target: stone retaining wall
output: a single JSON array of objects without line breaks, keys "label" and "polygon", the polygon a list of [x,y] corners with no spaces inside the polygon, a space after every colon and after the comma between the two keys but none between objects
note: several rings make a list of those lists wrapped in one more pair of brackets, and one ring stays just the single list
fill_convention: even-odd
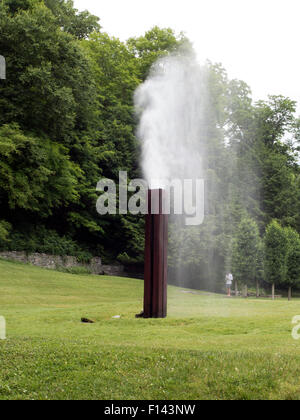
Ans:
[{"label": "stone retaining wall", "polygon": [[66,268],[79,267],[83,267],[88,269],[92,274],[101,275],[126,276],[124,270],[124,266],[120,265],[103,265],[100,257],[96,257],[92,258],[89,264],[84,264],[77,261],[76,257],[68,256],[61,256],[44,254],[36,253],[27,255],[27,254],[23,252],[9,251],[4,252],[0,252],[0,258],[6,259],[13,260],[25,263],[29,263],[33,265],[49,269],[56,269],[60,267]]}]

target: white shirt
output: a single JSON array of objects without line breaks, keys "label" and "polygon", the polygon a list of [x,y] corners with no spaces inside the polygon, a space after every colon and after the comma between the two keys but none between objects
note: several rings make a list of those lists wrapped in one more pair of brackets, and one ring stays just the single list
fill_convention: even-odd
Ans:
[{"label": "white shirt", "polygon": [[226,276],[226,285],[232,285],[233,277],[231,273],[227,275]]}]

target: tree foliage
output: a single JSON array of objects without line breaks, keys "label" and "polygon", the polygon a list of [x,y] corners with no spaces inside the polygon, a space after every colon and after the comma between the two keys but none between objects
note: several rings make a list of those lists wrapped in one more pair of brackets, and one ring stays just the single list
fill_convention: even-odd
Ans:
[{"label": "tree foliage", "polygon": [[265,280],[270,284],[278,285],[282,285],[286,280],[287,268],[286,264],[288,252],[287,242],[287,238],[285,230],[275,219],[269,225],[266,230],[266,234],[264,239],[265,243]]},{"label": "tree foliage", "polygon": [[233,242],[232,265],[232,270],[235,274],[236,280],[242,284],[249,286],[252,286],[254,281],[257,278],[256,274],[258,269],[259,263],[260,239],[258,227],[255,221],[249,218],[243,218],[239,225]]},{"label": "tree foliage", "polygon": [[0,183],[2,187],[1,195],[3,202],[7,202],[9,209],[13,210],[17,208],[37,212],[44,217],[51,214],[52,209],[61,205],[78,200],[79,196],[77,189],[79,173],[81,172],[78,166],[70,161],[66,150],[62,145],[52,142],[45,138],[41,139],[31,135],[27,135],[21,131],[17,125],[14,124],[10,125],[3,125],[0,129]]},{"label": "tree foliage", "polygon": [[183,33],[177,34],[170,28],[166,28],[162,29],[155,25],[151,30],[147,31],[145,35],[140,37],[130,38],[127,43],[129,50],[136,58],[137,67],[141,79],[145,80],[149,74],[152,66],[157,60],[163,56],[173,53],[180,53],[183,47],[192,49],[189,41]]},{"label": "tree foliage", "polygon": [[285,285],[290,288],[295,287],[300,287],[300,237],[297,231],[289,227],[286,230],[288,249],[286,265],[287,265],[286,274]]},{"label": "tree foliage", "polygon": [[[95,187],[100,178],[118,179],[118,171],[127,171],[130,178],[140,177],[140,146],[136,138],[136,119],[133,102],[134,91],[146,78],[157,58],[170,54],[183,54],[193,49],[184,34],[176,34],[172,29],[154,27],[141,36],[123,42],[102,32],[98,18],[85,11],[79,12],[70,0],[3,0],[0,5],[0,52],[7,60],[7,77],[0,85],[0,247],[36,251],[55,250],[53,244],[57,243],[57,251],[87,255],[98,254],[108,260],[139,262],[143,261],[144,218],[130,215],[99,216],[96,211],[97,194]],[[205,220],[203,225],[186,229],[178,223],[171,227],[169,264],[171,271],[178,273],[179,268],[188,273],[186,285],[216,289],[223,285],[225,264],[234,271],[233,275],[249,285],[262,276],[263,266],[260,238],[266,233],[265,273],[267,281],[278,284],[296,278],[297,245],[291,245],[289,257],[283,255],[284,228],[289,227],[300,233],[300,189],[299,156],[300,120],[295,117],[296,102],[281,96],[270,96],[268,100],[253,103],[249,86],[241,80],[230,80],[222,65],[207,62],[208,101],[205,110],[205,135],[198,139],[206,157],[203,170],[206,185]]]}]

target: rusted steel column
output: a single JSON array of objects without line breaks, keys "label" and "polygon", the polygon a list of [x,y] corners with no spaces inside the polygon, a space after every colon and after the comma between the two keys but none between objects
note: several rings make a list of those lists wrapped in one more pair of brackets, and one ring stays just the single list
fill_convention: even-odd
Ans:
[{"label": "rusted steel column", "polygon": [[[165,191],[161,190],[148,190],[148,215],[146,215],[145,242],[145,265],[144,288],[144,307],[143,318],[163,318],[167,316],[167,261],[168,239],[168,215],[163,214],[163,201],[165,198]],[[158,214],[152,214],[154,208]]]}]

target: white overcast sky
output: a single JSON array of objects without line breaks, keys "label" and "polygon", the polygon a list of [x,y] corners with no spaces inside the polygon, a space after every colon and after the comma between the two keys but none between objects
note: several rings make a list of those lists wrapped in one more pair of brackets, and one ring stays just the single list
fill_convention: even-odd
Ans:
[{"label": "white overcast sky", "polygon": [[162,27],[170,27],[179,32],[183,30],[193,43],[200,61],[208,59],[214,62],[221,62],[228,72],[230,78],[240,78],[249,84],[252,90],[254,99],[265,99],[268,94],[282,94],[300,102],[300,0],[74,0],[75,7],[82,11],[86,9],[100,17],[103,30],[116,37],[125,40],[133,36],[140,36],[156,24]]}]

